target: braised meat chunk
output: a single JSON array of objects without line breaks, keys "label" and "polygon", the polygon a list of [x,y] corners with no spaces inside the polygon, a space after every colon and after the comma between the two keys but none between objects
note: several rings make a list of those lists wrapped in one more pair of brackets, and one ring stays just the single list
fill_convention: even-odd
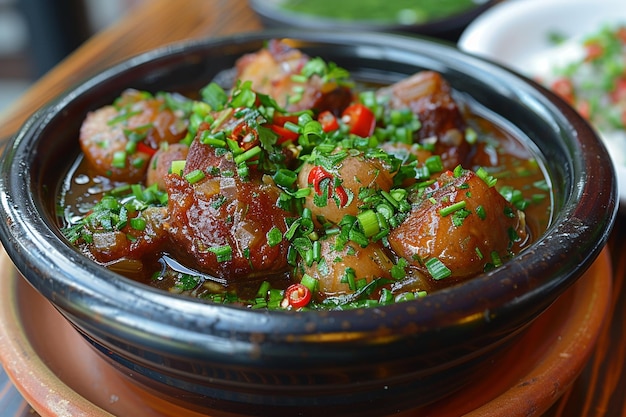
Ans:
[{"label": "braised meat chunk", "polygon": [[179,142],[187,133],[187,122],[181,115],[167,108],[163,99],[154,97],[147,93],[134,90],[126,90],[114,105],[106,106],[88,114],[81,128],[80,135],[80,143],[83,153],[99,174],[117,181],[139,182],[143,181],[152,156],[162,143],[173,144]]},{"label": "braised meat chunk", "polygon": [[434,143],[436,154],[440,155],[444,163],[445,168],[452,169],[460,164],[465,164],[470,148],[465,138],[466,123],[458,106],[452,95],[452,91],[447,81],[438,73],[431,71],[422,71],[414,75],[387,87],[378,90],[377,95],[389,99],[389,106],[394,109],[401,109],[408,108],[416,114],[421,124],[420,129],[416,131],[416,141],[422,143],[427,142]]},{"label": "braised meat chunk", "polygon": [[443,265],[446,272],[443,277],[464,278],[474,275],[499,265],[520,249],[518,244],[526,239],[525,219],[524,214],[511,205],[496,189],[471,170],[456,170],[457,174],[448,171],[440,175],[436,182],[413,197],[415,202],[410,214],[403,223],[389,233],[389,243],[396,253],[424,272],[433,274],[428,265]]},{"label": "braised meat chunk", "polygon": [[337,69],[337,73],[327,77],[328,64],[320,59],[312,59],[301,51],[290,46],[283,41],[271,40],[266,48],[254,53],[245,55],[237,61],[237,80],[251,81],[253,90],[271,96],[283,107],[290,111],[296,111],[313,109],[318,113],[328,109],[338,115],[353,100],[353,93],[351,89],[341,83],[345,75],[342,70]]}]

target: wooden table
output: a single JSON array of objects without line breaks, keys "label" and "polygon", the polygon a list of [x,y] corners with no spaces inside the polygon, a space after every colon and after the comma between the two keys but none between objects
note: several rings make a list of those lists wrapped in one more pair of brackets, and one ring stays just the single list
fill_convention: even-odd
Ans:
[{"label": "wooden table", "polygon": [[[0,118],[0,149],[4,146],[9,137],[16,132],[25,119],[38,108],[70,86],[102,69],[131,56],[166,44],[193,38],[219,36],[262,29],[263,25],[244,0],[149,0],[140,4],[122,20],[92,38],[38,81],[12,106]],[[626,416],[626,307],[626,292],[623,288],[626,271],[626,258],[624,254],[626,218],[620,215],[609,242],[609,249],[613,260],[614,280],[614,294],[611,307],[611,319],[603,330],[595,352],[588,366],[568,391],[547,414],[551,416]]]}]

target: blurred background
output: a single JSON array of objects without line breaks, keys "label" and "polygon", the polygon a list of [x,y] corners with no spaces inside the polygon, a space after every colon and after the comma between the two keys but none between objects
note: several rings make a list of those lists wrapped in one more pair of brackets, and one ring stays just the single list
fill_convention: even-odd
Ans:
[{"label": "blurred background", "polygon": [[84,42],[92,34],[111,24],[137,4],[147,0],[0,0],[0,113],[22,93],[29,85]]}]

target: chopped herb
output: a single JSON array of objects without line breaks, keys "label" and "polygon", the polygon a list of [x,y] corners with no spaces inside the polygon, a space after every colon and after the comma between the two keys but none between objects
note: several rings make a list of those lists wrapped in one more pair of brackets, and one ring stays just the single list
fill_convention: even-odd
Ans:
[{"label": "chopped herb", "polygon": [[445,217],[453,213],[458,210],[465,208],[467,203],[465,200],[462,200],[457,202],[443,208],[439,210],[440,216]]},{"label": "chopped herb", "polygon": [[497,180],[494,176],[490,175],[488,171],[485,168],[481,167],[476,170],[476,172],[477,176],[483,180],[489,187],[494,187],[497,181]]},{"label": "chopped herb", "polygon": [[266,236],[267,240],[269,246],[272,247],[276,246],[282,242],[283,236],[282,232],[275,226],[273,226],[267,234]]},{"label": "chopped herb", "polygon": [[197,169],[185,174],[184,178],[191,184],[194,184],[200,181],[205,178],[205,174],[202,170],[198,169]]},{"label": "chopped herb", "polygon": [[475,211],[478,216],[481,220],[485,220],[486,218],[486,212],[483,206],[481,205],[480,205],[476,207]]},{"label": "chopped herb", "polygon": [[437,258],[431,258],[426,261],[425,265],[428,271],[435,280],[439,280],[447,278],[451,275],[451,270],[446,266]]},{"label": "chopped herb", "polygon": [[135,218],[130,219],[130,227],[136,230],[141,231],[145,230],[146,226],[146,222],[145,219],[139,217],[135,217]]},{"label": "chopped herb", "polygon": [[212,247],[208,249],[208,251],[214,253],[216,256],[218,262],[223,262],[230,261],[232,258],[232,250],[231,246],[227,245],[223,245],[223,246]]},{"label": "chopped herb", "polygon": [[113,167],[122,169],[126,167],[126,158],[127,154],[126,151],[117,151],[115,152],[114,152],[111,164]]}]

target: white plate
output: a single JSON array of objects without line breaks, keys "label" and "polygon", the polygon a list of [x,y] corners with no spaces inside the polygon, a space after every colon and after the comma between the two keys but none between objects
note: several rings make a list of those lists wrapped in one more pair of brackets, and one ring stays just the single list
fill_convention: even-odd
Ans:
[{"label": "white plate", "polygon": [[[493,7],[474,20],[461,35],[458,44],[459,48],[471,53],[494,61],[532,78],[542,71],[536,65],[544,57],[548,56],[556,46],[549,40],[550,34],[557,33],[566,37],[576,39],[595,32],[606,24],[626,23],[626,3],[622,0],[508,0]],[[624,159],[626,147],[615,146],[611,143],[608,147],[615,163],[618,180],[621,211],[626,210],[626,163]]]}]

